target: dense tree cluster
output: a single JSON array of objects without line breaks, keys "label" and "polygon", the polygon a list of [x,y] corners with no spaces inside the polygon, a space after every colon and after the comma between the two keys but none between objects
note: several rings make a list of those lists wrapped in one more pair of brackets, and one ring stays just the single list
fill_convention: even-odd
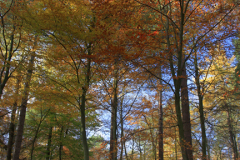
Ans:
[{"label": "dense tree cluster", "polygon": [[239,135],[240,93],[239,89],[240,79],[240,64],[239,60],[240,50],[239,32],[240,2],[236,0],[107,0],[7,0],[0,2],[0,53],[0,159],[14,160],[25,159],[49,159],[118,160],[132,160],[181,159],[186,160],[203,159],[239,159]]}]

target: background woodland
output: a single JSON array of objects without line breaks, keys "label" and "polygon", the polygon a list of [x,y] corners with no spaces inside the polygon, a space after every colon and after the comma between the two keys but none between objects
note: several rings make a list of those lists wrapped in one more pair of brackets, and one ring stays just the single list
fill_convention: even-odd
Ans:
[{"label": "background woodland", "polygon": [[0,159],[15,160],[23,159],[36,160],[40,159],[53,160],[58,159],[75,160],[164,160],[189,160],[200,159],[211,160],[239,159],[240,129],[240,42],[239,38],[240,6],[240,0],[82,0],[0,0],[0,7],[0,118]]}]

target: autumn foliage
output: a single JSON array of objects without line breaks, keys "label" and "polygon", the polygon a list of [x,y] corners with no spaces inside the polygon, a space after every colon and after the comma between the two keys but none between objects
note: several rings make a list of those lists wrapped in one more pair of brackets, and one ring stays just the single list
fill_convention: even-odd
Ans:
[{"label": "autumn foliage", "polygon": [[31,1],[21,0],[0,1],[0,26],[0,159],[14,160],[23,159],[47,159],[120,160],[124,159],[131,160],[181,159],[186,160],[203,159],[239,159],[239,81],[240,74],[239,65],[239,0],[146,0],[67,0],[35,0]]}]

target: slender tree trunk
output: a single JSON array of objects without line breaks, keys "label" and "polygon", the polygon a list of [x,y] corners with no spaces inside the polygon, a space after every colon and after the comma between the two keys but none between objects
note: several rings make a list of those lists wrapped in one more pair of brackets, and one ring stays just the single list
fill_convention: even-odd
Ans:
[{"label": "slender tree trunk", "polygon": [[123,138],[124,134],[123,131],[124,133],[123,124],[123,97],[121,100],[121,104],[120,117],[121,131],[121,147],[120,156],[120,160],[122,160],[123,154],[124,141]]},{"label": "slender tree trunk", "polygon": [[34,140],[33,138],[31,151],[30,153],[31,157],[30,159],[32,160],[33,159],[34,145],[37,139],[37,136],[40,129],[41,122],[40,122],[37,127],[37,129],[35,133]]},{"label": "slender tree trunk", "polygon": [[146,142],[145,140],[144,147],[144,160],[146,160]]},{"label": "slender tree trunk", "polygon": [[47,151],[47,153],[46,160],[50,160],[51,158],[51,149],[52,135],[52,128],[54,127],[50,127],[49,129],[48,138]]},{"label": "slender tree trunk", "polygon": [[180,85],[177,85],[175,92],[175,108],[177,116],[177,119],[179,131],[180,143],[181,149],[183,160],[188,160],[187,158],[187,154],[185,150],[185,140],[183,126],[182,118],[181,114],[180,103],[180,97],[179,93],[180,89]]},{"label": "slender tree trunk", "polygon": [[[180,103],[180,89],[181,79],[174,78],[175,94],[174,92],[175,100],[175,107],[177,119],[177,123],[179,130],[179,136],[180,144],[182,155],[183,160],[188,160],[187,155],[185,148],[185,141],[183,125],[181,110]],[[172,75],[172,77],[176,77],[175,72],[175,70],[173,64],[173,55],[171,55],[170,60],[170,68]],[[169,37],[167,38],[168,46],[169,48],[170,46],[170,44]],[[178,69],[177,75],[179,76],[181,75],[181,71],[179,70]],[[168,34],[168,31],[167,32]]]},{"label": "slender tree trunk", "polygon": [[142,160],[142,155],[141,142],[141,137],[139,133],[138,137],[139,137],[138,141],[139,139],[139,145],[138,143],[139,147],[140,157],[140,160]]},{"label": "slender tree trunk", "polygon": [[162,76],[161,65],[160,67],[160,84],[159,82],[161,89],[157,92],[159,92],[159,103],[158,101],[159,109],[159,134],[158,132],[159,136],[158,134],[159,140],[159,160],[163,160],[164,155],[163,142],[163,115],[162,100],[162,79],[161,81]]},{"label": "slender tree trunk", "polygon": [[181,1],[181,5],[182,5],[181,9],[181,13],[180,30],[179,35],[175,35],[175,36],[179,36],[179,44],[177,54],[178,59],[177,62],[177,70],[175,69],[173,59],[174,56],[171,50],[170,38],[169,29],[169,21],[167,18],[166,31],[167,35],[166,40],[167,38],[167,43],[168,51],[170,55],[169,62],[170,60],[170,70],[173,78],[175,90],[174,94],[175,98],[175,107],[177,119],[177,123],[179,130],[179,138],[182,155],[183,160],[188,160],[187,151],[186,153],[185,146],[185,140],[186,142],[184,135],[183,123],[181,110],[180,99],[180,93],[181,83],[181,79],[177,77],[183,76],[182,75],[182,67],[183,43],[183,36],[184,18],[183,7],[184,1]]},{"label": "slender tree trunk", "polygon": [[233,134],[233,129],[231,121],[232,121],[231,118],[231,111],[229,106],[227,106],[228,123],[230,138],[231,145],[234,155],[234,160],[237,160],[238,158],[238,152],[236,138],[234,132]]},{"label": "slender tree trunk", "polygon": [[[89,160],[89,152],[87,140],[86,131],[86,125],[85,118],[86,118],[85,114],[86,106],[85,107],[86,103],[86,97],[87,91],[89,87],[90,80],[91,66],[91,60],[89,57],[87,60],[87,64],[85,78],[85,86],[81,89],[83,89],[83,92],[81,98],[80,110],[81,116],[81,128],[82,140],[84,152],[84,160]],[[89,44],[88,51],[88,55],[91,55],[90,46],[92,44]]]},{"label": "slender tree trunk", "polygon": [[[183,49],[184,51],[184,36],[185,14],[187,8],[186,8],[188,3],[183,0],[180,1],[180,15],[179,32],[175,35],[177,39],[178,39],[176,43],[177,47],[177,77],[175,75],[174,71],[173,64],[171,64],[171,70],[173,77],[174,78],[178,78],[174,80],[175,92],[175,101],[179,131],[180,139],[180,143],[182,152],[182,156],[184,160],[193,160],[192,149],[191,127],[190,120],[188,94],[187,78],[185,60]],[[182,115],[181,117],[180,100],[180,89],[181,89],[182,111]],[[172,58],[171,56],[171,60],[172,62]],[[181,78],[184,77],[186,78]]]},{"label": "slender tree trunk", "polygon": [[62,125],[60,133],[60,138],[59,151],[59,160],[63,159],[62,158],[62,151],[63,145],[62,144],[63,136],[63,132],[64,128]]},{"label": "slender tree trunk", "polygon": [[[156,151],[156,146],[154,142],[155,142],[153,133],[153,129],[151,129],[150,128],[150,132],[152,139],[151,137],[152,141],[151,139],[152,143],[152,150],[154,158],[154,160],[158,159],[157,158]],[[150,127],[151,128],[151,124]],[[152,118],[153,120],[153,117]]]},{"label": "slender tree trunk", "polygon": [[[238,137],[235,133],[235,140],[237,152],[236,151],[237,155],[238,160],[239,158],[239,154],[238,150],[239,148],[238,141]],[[238,126],[238,125],[239,124],[235,125]]]},{"label": "slender tree trunk", "polygon": [[178,154],[177,151],[178,153],[177,146],[177,140],[176,127],[175,128],[175,154],[176,160],[178,160]]},{"label": "slender tree trunk", "polygon": [[[21,147],[22,140],[24,128],[25,119],[27,104],[29,92],[31,79],[33,70],[35,55],[35,53],[32,53],[29,63],[28,68],[26,80],[24,88],[23,98],[22,99],[22,103],[20,107],[20,112],[18,128],[17,133],[15,147],[15,153],[13,159],[14,160],[19,160],[19,158]],[[36,39],[35,42],[34,46],[36,46]]]},{"label": "slender tree trunk", "polygon": [[197,60],[197,54],[195,54],[195,79],[197,87],[197,91],[199,100],[199,107],[200,119],[202,134],[202,160],[206,160],[207,158],[207,153],[206,155],[207,147],[207,143],[205,127],[205,119],[203,109],[203,95],[202,95],[200,83],[199,78],[199,72]]},{"label": "slender tree trunk", "polygon": [[48,114],[48,112],[51,110],[49,109],[44,116],[42,110],[41,111],[41,118],[36,130],[34,138],[32,142],[32,146],[30,154],[31,156],[30,160],[31,159],[32,160],[33,159],[32,156],[33,158],[34,146],[36,141],[38,137],[38,134],[40,130],[40,127],[42,123]]},{"label": "slender tree trunk", "polygon": [[184,146],[187,154],[188,160],[193,160],[192,145],[191,127],[190,114],[189,101],[188,90],[187,81],[186,66],[184,60],[185,62],[185,57],[183,54],[183,60],[182,64],[183,64],[182,76],[185,78],[181,79],[181,96],[182,108],[183,126],[185,141],[186,141]]},{"label": "slender tree trunk", "polygon": [[[7,160],[11,160],[12,154],[12,148],[14,143],[14,139],[15,125],[16,114],[17,106],[18,99],[16,98],[14,103],[13,105],[11,117],[11,121],[9,129],[9,137],[7,149]],[[18,96],[19,92],[20,84],[20,78],[17,78],[16,89],[16,94],[14,95]]]},{"label": "slender tree trunk", "polygon": [[[182,155],[183,160],[188,160],[187,158],[187,154],[185,150],[185,141],[183,125],[181,110],[180,103],[180,89],[181,79],[179,79],[175,78],[174,80],[173,78],[175,90],[174,97],[175,95],[175,110],[177,118],[177,123],[179,130],[179,138],[180,144]],[[172,75],[172,77],[176,77],[175,71],[173,63],[173,55],[171,55],[170,58],[170,68]],[[168,34],[167,41],[168,47],[170,54],[170,42],[168,32],[168,28],[167,31],[167,36]],[[182,70],[178,69],[177,74],[177,76],[181,76],[181,71]],[[181,66],[181,63],[182,62],[178,61],[179,64],[177,65],[180,66]],[[182,67],[178,67],[180,68]]]},{"label": "slender tree trunk", "polygon": [[110,143],[110,150],[111,160],[117,160],[117,113],[118,99],[117,95],[118,83],[118,76],[116,65],[115,63],[114,74],[113,91],[113,97],[111,105],[111,126]]},{"label": "slender tree trunk", "polygon": [[82,95],[81,104],[80,113],[81,111],[81,128],[82,140],[84,151],[84,160],[89,160],[89,153],[87,141],[86,130],[86,125],[85,118],[86,118],[85,114],[85,110],[86,96],[86,90],[84,90]]}]

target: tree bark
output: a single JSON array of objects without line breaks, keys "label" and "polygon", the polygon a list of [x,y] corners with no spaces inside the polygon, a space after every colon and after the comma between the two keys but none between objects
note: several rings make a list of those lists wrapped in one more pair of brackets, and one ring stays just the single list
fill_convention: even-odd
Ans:
[{"label": "tree bark", "polygon": [[175,108],[177,116],[177,119],[179,131],[180,143],[182,155],[183,160],[188,160],[187,158],[187,154],[185,150],[185,140],[183,126],[182,118],[181,114],[180,103],[180,97],[179,93],[180,89],[180,85],[176,85],[175,96]]},{"label": "tree bark", "polygon": [[54,127],[50,127],[49,129],[48,138],[47,151],[47,153],[46,160],[50,160],[51,158],[51,149],[52,135],[52,128]]},{"label": "tree bark", "polygon": [[181,1],[181,14],[180,29],[179,34],[174,35],[177,36],[179,36],[179,42],[177,49],[177,59],[178,57],[177,64],[177,69],[175,69],[173,59],[174,55],[171,50],[170,38],[169,31],[169,21],[167,18],[167,22],[165,27],[167,35],[166,36],[168,51],[170,55],[169,59],[170,65],[170,69],[173,79],[175,89],[174,93],[175,99],[175,110],[177,118],[177,123],[179,130],[179,138],[182,155],[183,160],[188,160],[187,151],[186,153],[185,146],[185,139],[183,125],[182,114],[181,112],[180,97],[181,81],[182,71],[183,47],[183,39],[184,19],[184,13],[183,9],[184,5],[184,1]]},{"label": "tree bark", "polygon": [[[180,144],[182,155],[183,160],[188,160],[187,157],[187,153],[186,153],[184,145],[186,144],[184,142],[185,140],[183,126],[182,116],[181,112],[180,101],[180,91],[181,79],[176,77],[173,60],[173,55],[170,51],[170,42],[168,30],[169,26],[169,24],[166,25],[167,41],[168,48],[170,55],[171,53],[170,57],[169,62],[170,60],[170,70],[173,78],[175,90],[174,94],[175,98],[175,110],[177,118],[177,123],[179,130],[179,136]],[[182,51],[179,51],[178,56],[181,60],[178,60],[178,65],[177,76],[182,76],[182,72],[181,70],[182,64],[181,66],[182,59]]]},{"label": "tree bark", "polygon": [[185,62],[184,54],[183,56],[183,60],[182,65],[183,63],[182,73],[183,79],[181,79],[181,96],[182,108],[183,126],[185,141],[186,141],[185,144],[184,144],[188,159],[189,160],[193,160],[192,145],[191,127],[190,114],[189,101],[188,90],[187,81],[186,66],[184,60]]},{"label": "tree bark", "polygon": [[159,103],[158,101],[159,109],[159,131],[158,135],[159,139],[159,160],[163,160],[164,155],[163,142],[163,115],[162,100],[162,79],[161,81],[162,76],[161,65],[160,67],[160,82],[159,84],[161,88],[158,92],[159,92]]},{"label": "tree bark", "polygon": [[175,129],[175,156],[176,160],[178,160],[178,154],[177,151],[178,153],[177,146],[177,138],[176,127],[174,127]]},{"label": "tree bark", "polygon": [[142,155],[141,142],[141,137],[139,133],[138,137],[139,143],[138,142],[139,147],[138,145],[139,149],[140,155],[140,160],[142,160]]},{"label": "tree bark", "polygon": [[124,141],[123,138],[124,134],[123,131],[124,133],[123,124],[123,98],[122,96],[121,103],[120,117],[121,131],[121,147],[120,156],[120,160],[122,160],[123,154]]},{"label": "tree bark", "polygon": [[[14,155],[13,160],[19,160],[19,158],[21,147],[22,140],[24,128],[25,119],[27,104],[29,94],[30,84],[33,70],[35,55],[35,51],[31,56],[28,67],[27,75],[25,84],[24,89],[24,91],[22,101],[20,108],[20,112],[18,128],[17,133],[15,147],[15,151]],[[36,46],[36,39],[35,42],[34,46]]]},{"label": "tree bark", "polygon": [[[12,110],[11,119],[9,130],[9,137],[7,149],[7,160],[11,160],[12,154],[12,148],[14,143],[14,139],[15,125],[16,115],[17,105],[18,99],[16,98],[14,103],[13,106]],[[16,91],[15,96],[18,96],[19,92],[20,84],[20,79],[18,76],[16,86]]]},{"label": "tree bark", "polygon": [[[85,76],[85,85],[86,86],[82,87],[83,92],[81,98],[80,110],[81,116],[81,128],[82,140],[84,152],[84,160],[89,160],[89,152],[87,140],[86,131],[86,124],[85,120],[86,116],[85,117],[86,103],[86,97],[87,91],[89,87],[90,80],[91,66],[91,60],[89,57],[87,60],[87,64]],[[91,55],[91,51],[90,50],[91,44],[89,44],[88,49],[88,55]]]},{"label": "tree bark", "polygon": [[144,143],[144,158],[143,156],[144,160],[146,160],[146,140]]},{"label": "tree bark", "polygon": [[60,133],[60,138],[59,151],[59,160],[63,159],[62,158],[62,152],[63,144],[62,146],[63,132],[64,128],[62,125]]},{"label": "tree bark", "polygon": [[[157,158],[157,156],[156,151],[157,151],[156,147],[157,141],[155,145],[154,134],[154,128],[153,130],[151,124],[149,124],[149,126],[151,129],[150,128],[150,132],[152,139],[152,150],[154,158],[154,160],[158,159]],[[153,116],[152,114],[152,118],[153,120]],[[154,124],[153,125],[154,127]]]},{"label": "tree bark", "polygon": [[113,91],[113,97],[111,105],[111,126],[110,143],[110,150],[111,160],[117,160],[117,113],[118,99],[117,95],[118,83],[118,79],[117,75],[118,77],[117,72],[118,72],[116,68],[116,64],[114,64],[115,66],[114,70],[114,74]]},{"label": "tree bark", "polygon": [[207,158],[207,153],[206,155],[207,149],[207,143],[205,127],[205,119],[203,109],[203,95],[202,95],[200,83],[199,78],[199,72],[197,60],[197,54],[195,54],[195,60],[194,58],[195,66],[195,79],[197,87],[197,91],[199,100],[199,107],[200,119],[202,134],[202,160],[206,160]]}]

